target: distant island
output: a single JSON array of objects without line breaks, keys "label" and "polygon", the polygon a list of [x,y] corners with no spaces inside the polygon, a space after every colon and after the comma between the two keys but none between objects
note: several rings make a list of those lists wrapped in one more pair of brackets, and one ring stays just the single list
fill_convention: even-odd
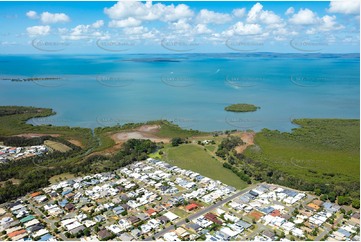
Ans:
[{"label": "distant island", "polygon": [[253,112],[261,108],[251,104],[246,104],[243,103],[239,104],[233,104],[226,107],[225,108],[226,111],[235,112]]},{"label": "distant island", "polygon": [[1,78],[1,80],[9,80],[15,82],[21,82],[32,81],[36,81],[53,80],[59,80],[62,78],[56,77],[35,77],[31,78]]}]

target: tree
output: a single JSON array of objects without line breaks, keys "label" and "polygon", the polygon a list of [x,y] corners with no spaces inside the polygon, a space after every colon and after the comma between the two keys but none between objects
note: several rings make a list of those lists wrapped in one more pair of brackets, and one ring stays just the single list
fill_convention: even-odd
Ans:
[{"label": "tree", "polygon": [[358,209],[360,208],[360,200],[358,199],[354,199],[352,202],[352,207]]},{"label": "tree", "polygon": [[314,191],[317,196],[320,196],[321,194],[321,189],[319,188],[315,188],[315,190]]},{"label": "tree", "polygon": [[335,202],[336,200],[336,193],[335,192],[331,192],[328,194],[328,198],[331,202]]},{"label": "tree", "polygon": [[176,137],[172,138],[171,142],[172,146],[177,146],[183,143],[183,140],[179,137]]},{"label": "tree", "polygon": [[337,203],[340,205],[350,205],[351,203],[351,199],[349,197],[345,196],[338,196],[337,199]]}]

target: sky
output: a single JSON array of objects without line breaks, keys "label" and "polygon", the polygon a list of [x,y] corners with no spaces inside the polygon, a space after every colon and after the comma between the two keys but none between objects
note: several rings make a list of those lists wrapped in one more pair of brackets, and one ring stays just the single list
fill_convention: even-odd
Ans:
[{"label": "sky", "polygon": [[142,2],[128,1],[111,1],[93,2],[30,2],[0,2],[0,54],[107,54],[178,53],[269,52],[292,53],[360,53],[360,0],[328,1],[301,1],[295,2],[283,1],[279,2],[271,1],[234,1],[226,2],[214,1],[210,2],[204,1],[199,2],[185,1]]}]

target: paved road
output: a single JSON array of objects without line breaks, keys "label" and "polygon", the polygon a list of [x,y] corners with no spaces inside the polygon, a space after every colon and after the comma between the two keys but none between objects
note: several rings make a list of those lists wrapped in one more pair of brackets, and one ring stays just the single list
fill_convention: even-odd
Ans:
[{"label": "paved road", "polygon": [[[233,195],[224,199],[224,200],[217,202],[217,203],[203,209],[194,214],[191,215],[187,217],[190,221],[207,213],[224,204],[247,192],[252,189],[258,186],[260,184],[253,184],[245,189],[236,193]],[[182,219],[174,225],[172,225],[153,235],[152,237],[158,238],[163,236],[165,234],[173,230],[175,230],[175,226],[179,227],[185,224],[186,224],[185,219]],[[150,237],[149,237],[143,240],[147,241],[154,240]]]},{"label": "paved road", "polygon": [[[43,219],[47,224],[48,225],[50,226],[52,232],[53,231],[58,227],[55,226],[55,222],[51,220],[50,220],[47,218],[46,217],[40,210],[31,203],[27,204],[27,205],[35,214],[39,216],[43,216],[44,217]],[[63,241],[68,240],[68,238],[62,233],[57,234],[60,236]]]}]

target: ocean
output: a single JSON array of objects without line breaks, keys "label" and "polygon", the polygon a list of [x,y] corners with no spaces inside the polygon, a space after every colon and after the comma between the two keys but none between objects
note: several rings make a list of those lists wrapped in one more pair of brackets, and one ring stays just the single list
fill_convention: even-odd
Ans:
[{"label": "ocean", "polygon": [[[289,131],[296,126],[291,123],[292,118],[360,118],[360,60],[357,54],[293,54],[253,53],[251,54],[188,54],[166,55],[155,54],[135,55],[37,55],[21,56],[16,55],[0,56],[0,105],[16,105],[52,108],[57,113],[55,116],[30,120],[29,123],[36,125],[46,124],[88,127],[111,126],[118,124],[142,122],[153,120],[166,119],[184,128],[208,131],[233,130],[231,129],[259,131],[263,128]],[[236,103],[248,103],[261,107],[256,112],[240,113],[225,112],[224,107]]]}]

